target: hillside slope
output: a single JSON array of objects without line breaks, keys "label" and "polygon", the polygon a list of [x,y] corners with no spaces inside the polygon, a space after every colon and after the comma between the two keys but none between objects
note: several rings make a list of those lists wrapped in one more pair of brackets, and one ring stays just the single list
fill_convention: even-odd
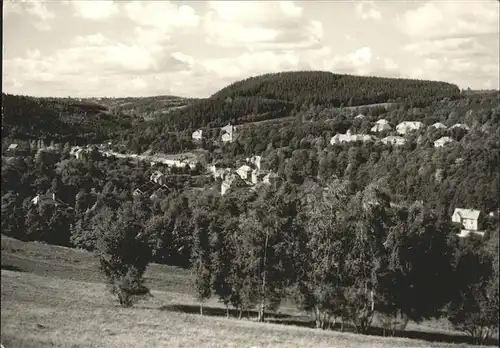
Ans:
[{"label": "hillside slope", "polygon": [[86,101],[67,98],[39,98],[6,94],[2,94],[2,138],[19,139],[44,139],[49,141],[77,143],[97,143],[116,136],[132,126],[132,121],[130,117],[110,113],[107,107]]},{"label": "hillside slope", "polygon": [[190,272],[170,266],[151,264],[146,273],[147,284],[151,287],[154,298],[139,304],[133,308],[120,308],[113,302],[97,269],[96,257],[88,252],[37,243],[26,243],[1,235],[2,259],[1,281],[2,279],[1,342],[7,347],[122,347],[126,346],[143,347],[167,346],[174,347],[211,347],[216,346],[245,347],[301,347],[313,345],[319,347],[462,347],[467,345],[431,341],[467,342],[467,338],[458,332],[448,331],[446,323],[428,322],[420,324],[410,323],[405,336],[421,339],[375,337],[288,325],[277,325],[282,321],[297,324],[303,316],[291,307],[275,317],[269,317],[271,323],[261,324],[249,320],[225,319],[223,306],[214,298],[205,303],[205,316],[198,315],[198,304],[192,291]]},{"label": "hillside slope", "polygon": [[87,99],[90,101],[108,107],[112,112],[125,114],[132,116],[141,117],[147,120],[156,118],[160,115],[168,113],[179,108],[182,108],[197,100],[196,99],[186,98],[175,96],[165,95],[167,96],[137,97],[115,98],[97,98]]},{"label": "hillside slope", "polygon": [[286,72],[256,76],[232,84],[222,89],[209,98],[194,101],[184,108],[160,117],[157,124],[162,126],[162,132],[173,130],[183,130],[204,127],[220,127],[228,122],[239,124],[291,116],[301,108],[320,105],[330,107],[362,105],[405,101],[413,105],[427,104],[445,98],[454,99],[460,97],[460,91],[457,86],[443,82],[424,81],[416,80],[344,75],[318,71],[303,71],[299,72]]}]

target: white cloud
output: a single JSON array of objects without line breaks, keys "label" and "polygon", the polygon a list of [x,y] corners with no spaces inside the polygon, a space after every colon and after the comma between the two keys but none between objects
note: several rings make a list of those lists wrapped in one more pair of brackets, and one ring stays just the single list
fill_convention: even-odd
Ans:
[{"label": "white cloud", "polygon": [[352,53],[347,56],[354,66],[362,66],[370,64],[370,63],[372,59],[372,51],[370,47],[365,46],[357,50],[353,53]]},{"label": "white cloud", "polygon": [[[194,61],[193,58],[180,52],[170,52],[169,48],[148,46],[128,45],[110,40],[98,32],[97,34],[77,37],[73,40],[73,47],[59,49],[49,55],[42,55],[39,50],[28,50],[25,56],[3,60],[6,86],[10,88],[18,88],[19,84],[23,84],[28,91],[37,95],[41,91],[47,92],[47,85],[53,94],[60,90],[67,94],[84,93],[94,88],[94,82],[97,78],[96,88],[103,87],[103,92],[113,94],[120,90],[113,90],[111,83],[108,91],[105,84],[99,84],[103,81],[114,81],[125,88],[128,84],[136,90],[148,88],[149,84],[145,78],[157,74],[174,73],[185,70],[189,70]],[[131,81],[131,85],[123,81]],[[120,92],[127,94],[124,90]],[[131,80],[132,75],[135,79]]]},{"label": "white cloud", "polygon": [[159,46],[158,45],[166,46],[174,33],[178,34],[180,30],[188,31],[198,27],[200,22],[200,18],[193,8],[187,5],[183,5],[179,6],[168,1],[143,2],[137,1],[133,1],[123,5],[124,11],[128,18],[136,24],[134,31],[134,35],[130,37],[132,42],[139,42],[143,45]]},{"label": "white cloud", "polygon": [[211,59],[201,62],[201,65],[205,68],[207,72],[216,74],[219,78],[230,78],[237,79],[265,73],[289,70],[297,68],[299,64],[300,59],[297,54],[292,52],[276,53],[269,51],[260,51],[251,53],[244,53],[235,57]]},{"label": "white cloud", "polygon": [[147,88],[148,87],[148,83],[145,82],[144,79],[143,79],[139,77],[135,77],[131,82],[132,88],[134,88],[136,90],[143,90]]},{"label": "white cloud", "polygon": [[439,40],[427,40],[415,42],[405,45],[404,49],[408,52],[418,57],[425,57],[440,56],[444,55],[449,56],[468,56],[475,55],[473,56],[487,55],[489,52],[486,47],[478,43],[477,38],[469,37],[467,38],[450,38]]},{"label": "white cloud", "polygon": [[95,33],[97,34],[93,34],[84,36],[78,36],[74,38],[73,43],[74,45],[81,46],[100,46],[104,44],[107,40],[104,35],[100,33]]},{"label": "white cloud", "polygon": [[310,48],[318,45],[323,35],[323,30],[321,22],[308,19],[303,16],[303,9],[291,1],[266,2],[260,1],[210,1],[208,5],[210,10],[204,17],[204,28],[207,35],[207,43],[217,45],[229,47],[245,47],[254,50],[263,50],[299,48]]},{"label": "white cloud", "polygon": [[415,37],[427,38],[446,37],[466,37],[474,35],[498,33],[499,9],[499,5],[498,1],[443,1],[439,2],[428,2],[420,5],[417,9],[406,11],[401,18],[399,22],[400,28],[408,35]]},{"label": "white cloud", "polygon": [[174,30],[182,28],[196,28],[199,24],[200,19],[193,8],[187,5],[178,6],[168,1],[161,1],[147,2],[133,1],[124,5],[125,12],[130,19],[139,25],[148,28],[153,28],[163,32],[172,33]]},{"label": "white cloud", "polygon": [[358,17],[364,20],[371,19],[377,20],[381,20],[382,19],[382,15],[380,11],[376,9],[374,1],[360,1],[356,3],[355,7],[355,11]]},{"label": "white cloud", "polygon": [[103,0],[95,0],[89,1],[77,0],[73,0],[70,2],[73,7],[75,15],[76,15],[85,19],[99,21],[107,19],[119,13],[119,8],[117,3],[113,1]]},{"label": "white cloud", "polygon": [[342,73],[358,75],[369,75],[391,77],[396,77],[401,76],[401,71],[399,66],[392,57],[386,57],[374,56],[373,50],[367,46],[359,48],[353,52],[343,55],[338,55],[328,56],[323,62],[324,69],[338,73]]},{"label": "white cloud", "polygon": [[455,2],[444,2],[429,2],[421,4],[415,9],[407,11],[401,16],[398,25],[413,41],[404,46],[403,50],[418,59],[417,67],[408,72],[413,77],[427,79],[447,81],[457,84],[462,87],[473,86],[482,87],[484,81],[488,81],[491,86],[498,86],[498,55],[499,45],[498,36],[499,14],[499,1]]},{"label": "white cloud", "polygon": [[464,88],[468,86],[482,86],[485,81],[489,81],[485,88],[495,88],[499,83],[500,70],[498,64],[483,64],[462,58],[457,58],[437,57],[435,58],[426,58],[421,61],[418,68],[411,70],[409,75],[414,78],[436,80],[445,81],[456,84]]},{"label": "white cloud", "polygon": [[248,52],[232,57],[205,60],[200,63],[206,73],[216,75],[218,80],[222,79],[228,83],[240,79],[256,75],[273,72],[299,70],[322,70],[340,73],[363,74],[370,74],[386,76],[395,76],[399,74],[399,67],[392,58],[380,58],[374,59],[372,50],[368,47],[363,47],[351,53],[344,55],[334,55],[329,47],[324,47],[320,49],[314,49],[295,51],[290,50],[277,53],[273,51],[264,51]]}]

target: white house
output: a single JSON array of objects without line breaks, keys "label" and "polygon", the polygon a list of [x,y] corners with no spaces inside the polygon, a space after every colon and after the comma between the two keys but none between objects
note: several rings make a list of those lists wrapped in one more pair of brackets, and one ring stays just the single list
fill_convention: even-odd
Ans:
[{"label": "white house", "polygon": [[353,118],[356,119],[361,119],[365,118],[365,115],[361,114],[358,114],[358,115]]},{"label": "white house", "polygon": [[406,139],[402,137],[398,136],[390,136],[386,137],[381,140],[384,144],[389,145],[393,145],[400,146],[405,144],[406,143]]},{"label": "white house", "polygon": [[429,127],[433,127],[437,129],[447,129],[446,125],[445,125],[442,123],[438,122],[433,124]]},{"label": "white house", "polygon": [[350,130],[348,130],[346,134],[337,134],[331,138],[330,143],[331,145],[338,144],[346,142],[351,142],[362,141],[360,142],[372,141],[376,138],[375,137],[371,135],[359,134],[352,134]]},{"label": "white house", "polygon": [[243,180],[249,180],[251,177],[252,168],[247,165],[243,165],[235,171]]},{"label": "white house", "polygon": [[198,130],[192,133],[192,139],[198,141],[202,140],[202,130]]},{"label": "white house", "polygon": [[470,130],[470,127],[465,124],[457,123],[459,124],[456,124],[450,127],[450,129],[457,128],[461,128],[465,130]]},{"label": "white house", "polygon": [[232,142],[233,140],[232,134],[228,133],[224,133],[226,134],[223,134],[221,138],[223,142]]},{"label": "white house", "polygon": [[481,212],[478,210],[470,209],[456,208],[452,216],[452,221],[456,223],[460,223],[463,228],[464,228],[458,236],[463,237],[470,235],[472,233],[480,235],[484,235],[485,232],[479,231],[479,219]]},{"label": "white house", "polygon": [[402,122],[396,126],[396,129],[399,134],[404,135],[412,131],[418,130],[424,126],[422,122],[414,121],[405,121],[403,122]]},{"label": "white house", "polygon": [[388,121],[384,119],[381,119],[376,122],[376,123],[371,129],[372,132],[380,132],[388,130],[391,130],[392,128]]},{"label": "white house", "polygon": [[478,231],[478,222],[480,215],[480,211],[478,210],[470,209],[456,208],[452,216],[452,221],[458,223],[462,225],[464,229],[474,231]]},{"label": "white house", "polygon": [[225,132],[222,136],[222,141],[225,142],[233,142],[234,140],[235,130],[233,126],[229,123],[229,124],[221,128],[221,131]]},{"label": "white house", "polygon": [[18,144],[14,143],[9,145],[7,150],[12,151],[12,150],[16,150],[18,148]]},{"label": "white house", "polygon": [[229,122],[227,125],[221,128],[221,131],[229,133],[232,133],[234,129],[232,128],[234,128]]},{"label": "white house", "polygon": [[434,142],[434,147],[442,147],[447,144],[455,141],[455,140],[449,137],[442,137]]}]

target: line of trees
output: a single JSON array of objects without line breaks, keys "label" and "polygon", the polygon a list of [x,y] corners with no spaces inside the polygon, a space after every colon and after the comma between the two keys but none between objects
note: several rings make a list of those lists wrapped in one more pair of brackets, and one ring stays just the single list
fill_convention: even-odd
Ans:
[{"label": "line of trees", "polygon": [[[498,246],[495,235],[480,243],[473,240],[461,241],[454,235],[459,229],[450,223],[448,217],[436,215],[418,203],[402,206],[390,205],[390,198],[380,184],[371,184],[357,193],[349,181],[335,180],[325,187],[310,184],[305,191],[286,183],[280,189],[263,188],[245,197],[235,193],[220,197],[210,194],[199,195],[187,203],[191,213],[184,221],[191,232],[181,247],[188,248],[196,295],[203,314],[203,303],[211,297],[217,297],[229,312],[230,305],[240,311],[240,318],[245,310],[257,309],[259,321],[264,321],[266,314],[276,310],[284,298],[293,298],[300,308],[310,313],[318,328],[326,328],[337,322],[350,324],[358,333],[367,332],[374,323],[374,317],[389,332],[404,328],[409,320],[418,322],[427,318],[447,317],[458,329],[469,332],[476,343],[484,343],[498,326]],[[124,293],[129,293],[124,283],[132,283],[130,295],[136,295],[138,288],[144,289],[143,270],[151,256],[170,249],[166,243],[173,243],[175,231],[168,231],[168,222],[150,213],[143,213],[147,223],[136,223],[139,212],[129,208],[113,213],[106,209],[101,212],[110,221],[121,221],[108,229],[116,232],[98,234],[97,250],[101,260],[124,260],[113,265],[120,272],[106,273],[112,284],[119,283]]]}]

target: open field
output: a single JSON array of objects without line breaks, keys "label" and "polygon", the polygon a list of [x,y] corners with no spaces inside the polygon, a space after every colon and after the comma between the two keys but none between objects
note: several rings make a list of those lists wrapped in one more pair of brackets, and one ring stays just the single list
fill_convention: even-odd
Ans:
[{"label": "open field", "polygon": [[[440,343],[408,338],[388,338],[318,330],[309,328],[269,323],[261,324],[249,320],[225,319],[222,309],[214,299],[206,303],[205,316],[197,315],[198,307],[191,293],[189,271],[173,267],[153,264],[148,269],[146,277],[154,298],[139,303],[133,308],[120,308],[107,292],[100,276],[95,270],[97,265],[91,253],[36,243],[25,243],[2,236],[1,331],[1,340],[5,347],[215,347],[466,347],[466,343],[458,344]],[[276,315],[277,319],[299,321],[298,312],[291,304],[285,304],[282,315]],[[414,332],[431,330],[442,335],[445,331],[430,323],[426,323],[427,327],[423,325],[410,324],[408,330]]]}]

